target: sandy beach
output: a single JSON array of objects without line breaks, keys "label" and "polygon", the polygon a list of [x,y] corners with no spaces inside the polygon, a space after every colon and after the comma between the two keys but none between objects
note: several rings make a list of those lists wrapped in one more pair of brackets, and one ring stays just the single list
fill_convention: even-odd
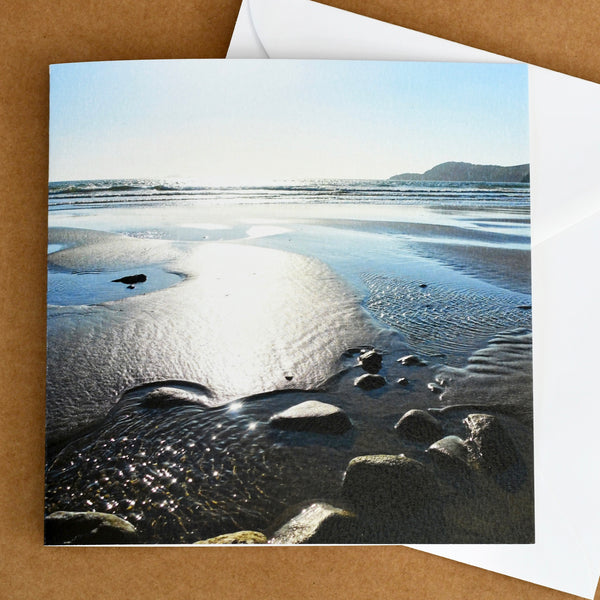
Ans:
[{"label": "sandy beach", "polygon": [[[318,521],[338,523],[307,540],[314,543],[525,542],[533,541],[533,496],[529,231],[528,212],[471,207],[468,211],[409,206],[328,204],[178,206],[141,202],[120,206],[83,206],[50,212],[49,248],[46,511],[95,511],[114,514],[136,526],[139,543],[188,543],[241,530],[259,531],[274,543],[298,543],[281,529],[311,505]],[[423,488],[416,482],[401,508],[379,497],[364,507],[349,487],[356,457],[401,456],[422,466],[432,480]],[[273,417],[309,400],[336,407],[346,415],[351,427],[342,434],[274,427]],[[493,431],[509,431],[511,465],[486,465],[478,439],[481,413],[494,419]],[[403,433],[397,422],[412,409],[426,412],[436,421],[434,439]],[[470,443],[450,452],[430,450],[433,441],[451,436]],[[144,273],[146,280],[131,286],[113,280]],[[374,349],[379,361],[377,369],[368,368],[364,355]],[[419,363],[398,360],[413,355]]]},{"label": "sandy beach", "polygon": [[206,243],[179,250],[164,242],[109,236],[105,239],[87,231],[50,232],[55,244],[75,239],[81,244],[51,255],[50,264],[89,273],[102,272],[105,281],[127,269],[142,270],[150,263],[181,276],[175,285],[143,295],[132,295],[124,285],[118,287],[123,299],[98,304],[50,308],[48,332],[49,357],[48,366],[48,440],[67,436],[103,416],[127,389],[153,381],[172,380],[199,382],[212,391],[202,404],[216,407],[246,396],[279,389],[314,389],[338,372],[342,353],[347,349],[371,341],[377,333],[354,293],[322,263],[296,254],[235,244]]}]

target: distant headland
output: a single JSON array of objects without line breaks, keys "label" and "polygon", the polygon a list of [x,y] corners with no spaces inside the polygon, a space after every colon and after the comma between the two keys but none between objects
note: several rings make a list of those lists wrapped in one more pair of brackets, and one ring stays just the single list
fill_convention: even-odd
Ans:
[{"label": "distant headland", "polygon": [[463,162],[446,162],[435,166],[424,173],[404,173],[392,176],[389,180],[416,181],[466,181],[489,182],[508,182],[530,183],[530,164],[525,164],[505,167],[496,165],[480,165]]}]

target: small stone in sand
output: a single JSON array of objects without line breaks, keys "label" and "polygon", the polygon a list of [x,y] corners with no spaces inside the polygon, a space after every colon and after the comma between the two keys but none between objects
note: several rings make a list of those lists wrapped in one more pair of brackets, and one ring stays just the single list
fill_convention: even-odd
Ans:
[{"label": "small stone in sand", "polygon": [[418,356],[414,355],[407,355],[400,358],[396,361],[406,366],[423,366],[427,364],[425,361],[421,360]]},{"label": "small stone in sand", "polygon": [[359,377],[354,380],[354,385],[364,390],[372,390],[380,388],[386,385],[386,381],[384,377],[380,375],[367,373]]},{"label": "small stone in sand", "polygon": [[127,276],[117,279],[111,281],[114,282],[118,282],[126,284],[131,284],[142,283],[146,281],[148,277],[144,274],[137,274],[135,275]]},{"label": "small stone in sand", "polygon": [[369,373],[373,374],[378,372],[381,368],[382,364],[382,354],[374,350],[370,350],[363,353],[359,356],[359,362],[363,369]]},{"label": "small stone in sand", "polygon": [[350,420],[344,411],[333,405],[317,401],[307,401],[293,406],[282,412],[274,415],[270,418],[269,423],[272,427],[280,429],[296,431],[308,431],[317,433],[332,434],[342,434],[352,427]]}]

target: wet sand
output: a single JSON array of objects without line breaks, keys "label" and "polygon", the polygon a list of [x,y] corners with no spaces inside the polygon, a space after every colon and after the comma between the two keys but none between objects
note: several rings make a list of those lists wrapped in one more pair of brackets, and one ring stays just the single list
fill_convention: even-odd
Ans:
[{"label": "wet sand", "polygon": [[69,437],[103,417],[125,391],[142,383],[174,379],[202,383],[213,392],[208,404],[217,406],[251,394],[280,389],[315,389],[339,370],[340,355],[348,348],[371,341],[376,329],[353,292],[320,261],[280,251],[229,244],[198,244],[178,249],[165,241],[143,240],[76,230],[52,232],[52,242],[74,245],[48,257],[50,265],[75,270],[74,280],[86,278],[86,272],[105,272],[109,282],[114,271],[128,266],[131,273],[141,272],[150,263],[183,276],[175,285],[143,295],[134,295],[122,283],[111,284],[122,291],[123,299],[95,304],[48,307],[47,437],[50,444]]},{"label": "wet sand", "polygon": [[[187,543],[239,529],[257,529],[270,534],[299,508],[317,499],[344,505],[340,484],[349,461],[358,454],[403,454],[429,463],[425,445],[405,440],[394,431],[395,422],[411,408],[439,410],[458,405],[455,413],[440,413],[446,431],[465,436],[465,404],[515,422],[526,476],[515,495],[494,483],[480,484],[487,493],[474,517],[472,500],[462,504],[451,494],[452,524],[424,539],[402,539],[402,531],[381,536],[382,523],[361,532],[363,542],[528,542],[533,538],[531,427],[531,312],[527,310],[529,265],[525,241],[526,219],[502,217],[515,231],[503,232],[492,214],[475,219],[382,207],[377,221],[366,217],[373,207],[253,207],[231,213],[224,207],[192,212],[157,207],[139,224],[139,209],[77,211],[82,229],[62,228],[74,215],[52,215],[49,243],[59,250],[49,255],[50,275],[72,273],[72,286],[88,286],[93,297],[95,282],[147,271],[175,275],[144,294],[144,282],[132,289],[115,282],[120,299],[88,298],[84,304],[48,305],[47,439],[48,443],[47,510],[93,510],[114,513],[135,523],[145,543]],[[353,423],[352,430],[340,436],[275,431],[268,425],[271,416],[309,398],[342,407]],[[385,387],[365,392],[353,384],[362,372],[356,350],[374,347],[382,352]],[[166,406],[147,405],[144,394],[168,385],[193,396],[193,402]],[[415,352],[428,363],[421,367],[404,367],[397,358]],[[510,518],[487,523],[485,515],[512,506]],[[110,233],[85,228],[100,225]],[[404,376],[407,386],[395,383]]]}]

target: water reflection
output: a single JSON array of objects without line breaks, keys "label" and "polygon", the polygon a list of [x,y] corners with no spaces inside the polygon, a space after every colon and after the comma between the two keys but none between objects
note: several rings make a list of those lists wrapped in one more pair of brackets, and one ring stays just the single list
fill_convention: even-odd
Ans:
[{"label": "water reflection", "polygon": [[[48,284],[47,301],[49,305],[63,306],[84,305],[89,305],[118,300],[155,291],[172,286],[183,280],[185,276],[154,265],[145,265],[141,267],[131,267],[126,270],[116,270],[74,271],[48,263]],[[146,276],[146,281],[128,285],[114,280],[144,272]]]}]

